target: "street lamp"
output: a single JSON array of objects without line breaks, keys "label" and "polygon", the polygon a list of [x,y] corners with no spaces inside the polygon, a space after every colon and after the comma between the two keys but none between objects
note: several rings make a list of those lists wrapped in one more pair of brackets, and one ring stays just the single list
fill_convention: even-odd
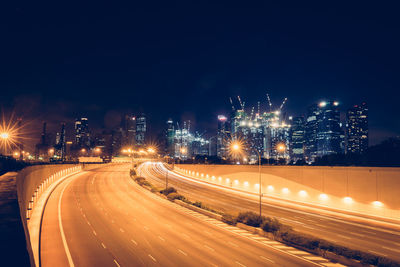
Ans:
[{"label": "street lamp", "polygon": [[[259,181],[259,215],[261,219],[262,213],[262,196],[261,173],[261,156],[258,150],[253,148],[251,149],[257,152],[258,157],[258,161]],[[234,152],[238,152],[239,154],[242,150],[243,149],[241,143],[238,141],[233,141],[231,144],[231,150]]]},{"label": "street lamp", "polygon": [[278,159],[278,154],[281,153],[282,153],[283,158],[284,157],[284,153],[286,149],[286,145],[283,143],[279,143],[276,145],[276,149],[278,153],[277,154],[277,161]]},{"label": "street lamp", "polygon": [[7,155],[7,146],[9,145],[9,141],[10,135],[8,132],[3,132],[1,133],[0,134],[0,138],[2,142],[2,146],[4,146],[4,154]]}]

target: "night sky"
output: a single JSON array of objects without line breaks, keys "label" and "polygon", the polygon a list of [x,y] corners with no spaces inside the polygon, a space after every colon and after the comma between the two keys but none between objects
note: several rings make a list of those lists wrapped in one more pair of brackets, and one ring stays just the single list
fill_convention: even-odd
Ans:
[{"label": "night sky", "polygon": [[266,93],[270,94],[273,103],[278,107],[285,96],[289,98],[285,110],[291,115],[304,115],[307,106],[319,100],[333,98],[340,101],[343,111],[365,100],[370,106],[370,143],[374,144],[388,137],[400,135],[399,81],[400,65],[400,18],[397,5],[373,1],[317,1],[306,4],[301,1],[275,3],[242,1],[242,5],[231,2],[204,1],[173,3],[165,0],[159,3],[147,1],[148,5],[141,4],[119,5],[112,1],[102,4],[97,1],[73,5],[68,2],[55,1],[42,5],[35,1],[28,4],[16,3],[2,9],[0,19],[0,106],[6,112],[13,111],[27,119],[40,123],[44,120],[58,127],[60,121],[72,122],[75,117],[88,116],[92,128],[111,127],[118,123],[118,114],[143,112],[147,114],[153,136],[161,131],[170,116],[175,120],[191,119],[197,130],[213,133],[217,114],[228,114],[230,110],[229,97],[241,96],[249,108],[261,100],[262,108],[267,109]]}]

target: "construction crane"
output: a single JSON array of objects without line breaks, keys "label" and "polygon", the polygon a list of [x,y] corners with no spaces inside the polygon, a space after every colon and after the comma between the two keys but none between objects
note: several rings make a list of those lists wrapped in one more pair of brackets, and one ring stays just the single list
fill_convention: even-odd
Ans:
[{"label": "construction crane", "polygon": [[268,92],[266,95],[267,95],[268,105],[269,103],[270,112],[272,112],[272,103],[270,99]]},{"label": "construction crane", "polygon": [[245,102],[242,103],[240,96],[236,97],[238,98],[240,105],[242,109],[243,111],[245,107]]},{"label": "construction crane", "polygon": [[235,111],[235,108],[231,97],[229,97],[230,102],[232,107],[232,111]]},{"label": "construction crane", "polygon": [[286,96],[282,103],[280,107],[279,106],[279,111],[281,111],[287,100]]}]

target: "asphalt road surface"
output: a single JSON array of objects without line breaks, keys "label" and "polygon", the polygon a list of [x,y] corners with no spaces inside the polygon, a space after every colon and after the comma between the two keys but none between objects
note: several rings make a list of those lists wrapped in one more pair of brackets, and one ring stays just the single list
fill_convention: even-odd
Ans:
[{"label": "asphalt road surface", "polygon": [[317,266],[312,262],[283,252],[194,217],[172,203],[138,186],[129,176],[129,164],[123,165],[112,165],[92,170],[73,176],[60,184],[51,195],[45,208],[41,232],[40,258],[42,266],[163,266]]},{"label": "asphalt road surface", "polygon": [[[387,228],[365,223],[339,217],[324,215],[320,213],[312,213],[308,211],[294,208],[282,207],[270,203],[266,197],[263,197],[262,213],[266,216],[272,216],[300,231],[331,241],[338,244],[383,256],[400,261],[400,230],[388,227]],[[187,180],[169,171],[168,176],[169,186],[175,187],[179,192],[193,201],[201,201],[209,206],[219,210],[231,212],[237,212],[246,210],[259,211],[259,205],[258,196],[239,194],[234,191],[230,191],[222,190],[217,187],[213,187],[203,183],[198,183]],[[148,178],[151,183],[161,187],[165,187],[166,175],[166,169],[159,163],[149,163],[142,165],[140,171],[142,176]]]}]

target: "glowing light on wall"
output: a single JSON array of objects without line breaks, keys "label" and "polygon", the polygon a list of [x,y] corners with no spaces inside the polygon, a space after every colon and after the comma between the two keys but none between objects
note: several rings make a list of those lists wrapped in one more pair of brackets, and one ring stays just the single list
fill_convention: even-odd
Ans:
[{"label": "glowing light on wall", "polygon": [[323,201],[329,200],[327,199],[329,198],[327,194],[323,193],[319,195],[319,199]]},{"label": "glowing light on wall", "polygon": [[197,171],[196,175],[199,176],[199,173]]},{"label": "glowing light on wall", "polygon": [[211,180],[215,180],[215,176],[210,177],[213,179]]},{"label": "glowing light on wall", "polygon": [[244,186],[248,186],[249,184],[246,180],[244,183]]},{"label": "glowing light on wall", "polygon": [[283,188],[282,191],[282,193],[287,194],[291,191],[287,188]]},{"label": "glowing light on wall", "polygon": [[201,177],[204,177],[204,174],[202,172]]},{"label": "glowing light on wall", "polygon": [[300,192],[298,193],[300,197],[307,197],[308,194],[307,193],[305,190],[300,190],[302,191],[298,191]]},{"label": "glowing light on wall", "polygon": [[383,207],[384,205],[382,202],[378,201],[373,201],[372,204],[376,207]]},{"label": "glowing light on wall", "polygon": [[239,181],[238,180],[234,180],[235,185],[239,184]]},{"label": "glowing light on wall", "polygon": [[209,178],[209,175],[207,173],[206,178]]},{"label": "glowing light on wall", "polygon": [[230,179],[228,178],[226,178],[226,183],[229,183],[230,181]]},{"label": "glowing light on wall", "polygon": [[271,185],[270,185],[267,187],[268,191],[274,191],[274,187]]},{"label": "glowing light on wall", "polygon": [[351,197],[344,197],[343,200],[346,204],[351,204],[353,201]]},{"label": "glowing light on wall", "polygon": [[254,185],[256,189],[257,188],[258,189],[259,188],[259,184],[258,183]]}]

